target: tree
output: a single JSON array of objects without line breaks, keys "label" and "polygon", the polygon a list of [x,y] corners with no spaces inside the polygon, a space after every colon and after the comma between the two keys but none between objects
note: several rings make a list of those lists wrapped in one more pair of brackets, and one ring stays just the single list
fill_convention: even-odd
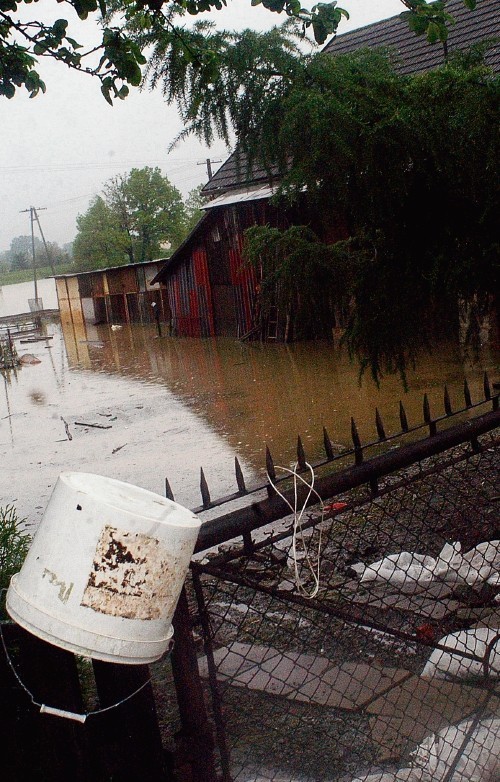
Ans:
[{"label": "tree", "polygon": [[140,262],[160,257],[166,249],[177,246],[185,234],[185,212],[181,194],[157,168],[145,167],[141,169],[132,169],[128,177],[121,175],[112,179],[104,188],[107,203],[119,220],[122,231],[127,235],[129,242],[128,252],[130,259]]},{"label": "tree", "polygon": [[73,258],[78,268],[99,268],[127,263],[148,261],[164,256],[167,248],[175,247],[184,237],[186,229],[186,217],[181,195],[158,168],[145,167],[141,169],[132,169],[128,176],[121,175],[113,178],[104,186],[104,197],[96,197],[85,214],[78,217],[77,222],[78,232],[73,245]]},{"label": "tree", "polygon": [[[18,87],[25,87],[31,98],[47,88],[36,69],[38,57],[49,57],[72,69],[88,74],[98,80],[105,99],[111,103],[114,98],[125,99],[130,86],[139,86],[142,78],[141,67],[146,63],[145,48],[158,41],[167,51],[167,60],[181,62],[185,70],[192,66],[198,69],[206,85],[212,84],[223,61],[220,52],[207,44],[200,28],[192,34],[183,23],[185,15],[195,16],[204,11],[222,9],[227,0],[67,0],[80,19],[89,19],[102,30],[98,45],[85,50],[68,32],[68,19],[60,18],[50,25],[35,17],[25,20],[24,6],[30,4],[30,0],[0,0],[0,95],[12,98]],[[252,0],[252,5],[261,4],[271,12],[283,13],[297,21],[303,34],[310,30],[316,42],[322,43],[335,32],[343,16],[348,16],[347,11],[337,6],[337,2],[318,3],[310,10],[302,7],[299,0]],[[448,26],[452,21],[445,7],[445,0],[430,3],[426,0],[400,0],[408,10],[409,21],[417,34],[426,34],[430,41],[446,41]],[[476,0],[463,0],[468,7],[474,8]],[[179,93],[182,101],[183,84],[179,82]]]},{"label": "tree", "polygon": [[200,185],[190,191],[185,203],[186,217],[186,229],[188,233],[194,228],[204,213],[202,208],[204,204],[206,204],[207,200],[201,193],[203,185]]},{"label": "tree", "polygon": [[78,216],[77,221],[78,232],[73,244],[73,256],[75,267],[80,270],[91,269],[124,264],[129,261],[127,254],[128,243],[121,230],[119,221],[115,213],[99,195],[92,202],[86,213]]},{"label": "tree", "polygon": [[[12,238],[10,248],[7,254],[12,269],[27,269],[32,267],[33,263],[32,238],[28,235],[23,235]],[[40,265],[40,260],[44,255],[44,248],[40,239],[34,236],[35,255],[36,261]]]},{"label": "tree", "polygon": [[[257,265],[264,264],[270,284],[277,281],[288,295],[288,306],[301,295],[302,306],[296,313],[295,328],[298,336],[324,333],[329,314],[317,320],[315,314],[329,309],[332,326],[333,306],[349,308],[347,339],[350,348],[377,378],[385,371],[403,371],[424,345],[431,343],[437,321],[439,334],[456,327],[459,298],[484,307],[499,290],[497,221],[500,141],[497,133],[500,79],[489,74],[474,55],[454,59],[438,70],[410,77],[397,75],[386,55],[364,51],[342,57],[314,56],[286,89],[263,96],[259,124],[245,129],[239,140],[250,154],[272,161],[281,178],[279,195],[289,202],[308,205],[300,212],[310,223],[295,231],[295,245],[290,233],[261,228],[247,233],[247,257]],[[344,232],[332,243],[323,241],[332,225],[342,223]]]}]

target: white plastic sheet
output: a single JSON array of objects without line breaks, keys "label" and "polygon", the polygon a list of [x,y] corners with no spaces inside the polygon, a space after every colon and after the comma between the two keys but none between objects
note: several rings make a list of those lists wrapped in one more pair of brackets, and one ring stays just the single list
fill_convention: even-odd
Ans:
[{"label": "white plastic sheet", "polygon": [[[500,673],[500,629],[481,627],[452,633],[440,639],[439,644],[457,650],[448,652],[441,649],[435,649],[430,656],[421,674],[421,678],[427,679],[452,677],[467,678],[474,676],[484,676],[486,663],[488,676],[493,677],[498,677]],[[463,652],[474,655],[480,659],[477,660],[463,656]]]},{"label": "white plastic sheet", "polygon": [[382,772],[357,778],[352,782],[445,782],[498,782],[500,778],[500,720],[496,718],[482,719],[476,726],[471,718],[455,726],[449,726],[443,729],[437,734],[433,734],[424,740],[413,755],[411,768],[405,768],[395,772]]},{"label": "white plastic sheet", "polygon": [[463,555],[460,542],[446,543],[437,558],[412,552],[402,552],[390,555],[369,565],[358,563],[351,567],[360,577],[360,583],[388,583],[407,593],[421,591],[437,581],[452,585],[458,584],[477,587],[487,583],[493,586],[500,586],[500,540],[483,542]]}]

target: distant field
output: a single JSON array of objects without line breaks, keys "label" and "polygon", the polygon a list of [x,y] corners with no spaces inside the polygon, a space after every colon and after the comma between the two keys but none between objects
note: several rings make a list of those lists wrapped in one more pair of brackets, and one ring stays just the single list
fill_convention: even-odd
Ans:
[{"label": "distant field", "polygon": [[[33,269],[27,269],[25,270],[3,271],[0,270],[0,285],[17,284],[15,283],[30,282],[33,278]],[[48,278],[53,276],[50,266],[37,268],[37,279],[43,279]],[[64,274],[74,272],[73,264],[63,264],[55,267],[57,274]]]}]

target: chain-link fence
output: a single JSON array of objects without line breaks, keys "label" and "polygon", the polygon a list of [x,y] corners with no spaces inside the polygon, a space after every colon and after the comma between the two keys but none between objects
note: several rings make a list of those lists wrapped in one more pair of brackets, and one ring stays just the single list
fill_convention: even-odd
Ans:
[{"label": "chain-link fence", "polygon": [[395,780],[445,782],[500,779],[500,719],[497,677],[500,669],[499,576],[500,554],[498,429],[438,455],[423,459],[379,481],[376,490],[366,482],[315,506],[260,531],[249,546],[223,545],[193,563],[193,587],[190,598],[204,649],[200,647],[199,668],[210,696],[223,777],[240,782],[354,781],[387,782]]}]

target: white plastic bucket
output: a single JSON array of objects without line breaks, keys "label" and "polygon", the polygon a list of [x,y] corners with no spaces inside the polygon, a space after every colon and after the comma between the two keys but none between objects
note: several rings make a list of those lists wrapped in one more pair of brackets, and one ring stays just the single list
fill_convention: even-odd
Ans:
[{"label": "white plastic bucket", "polygon": [[127,483],[88,473],[64,472],[59,477],[21,571],[11,579],[6,606],[11,617],[29,632],[55,645],[85,656],[118,663],[137,664],[150,663],[163,655],[173,634],[171,621],[185,578],[201,522],[191,511],[161,496]]}]

